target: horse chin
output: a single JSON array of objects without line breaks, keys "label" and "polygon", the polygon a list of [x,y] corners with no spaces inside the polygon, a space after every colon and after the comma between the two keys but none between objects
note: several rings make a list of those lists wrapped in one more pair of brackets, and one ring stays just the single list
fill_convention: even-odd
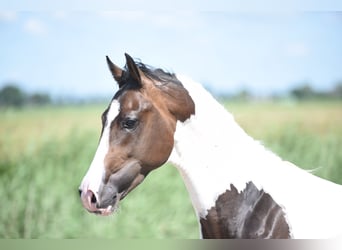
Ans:
[{"label": "horse chin", "polygon": [[118,193],[116,196],[115,202],[111,205],[110,205],[105,208],[100,208],[93,212],[95,213],[95,214],[103,216],[108,216],[114,213],[118,210],[119,206],[119,204],[122,198],[123,192],[122,193]]}]

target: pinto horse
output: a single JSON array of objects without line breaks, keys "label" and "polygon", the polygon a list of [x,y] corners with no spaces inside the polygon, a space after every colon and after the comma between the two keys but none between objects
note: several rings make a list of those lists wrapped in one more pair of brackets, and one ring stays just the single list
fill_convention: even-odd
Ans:
[{"label": "pinto horse", "polygon": [[229,113],[199,84],[190,79],[147,66],[134,60],[126,53],[126,64],[123,69],[112,63],[107,56],[107,62],[110,70],[119,87],[108,107],[102,114],[102,131],[98,147],[93,160],[83,180],[79,189],[83,206],[90,212],[101,215],[109,215],[115,211],[120,201],[145,179],[148,173],[168,162],[174,164],[179,171],[186,185],[201,228],[201,237],[206,238],[326,238],[342,236],[342,186],[333,183],[315,176],[280,158],[246,134]]}]

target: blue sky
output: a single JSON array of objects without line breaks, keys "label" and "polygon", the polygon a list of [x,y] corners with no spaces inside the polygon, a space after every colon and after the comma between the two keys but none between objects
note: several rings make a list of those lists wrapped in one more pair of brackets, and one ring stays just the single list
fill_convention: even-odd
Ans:
[{"label": "blue sky", "polygon": [[145,63],[177,73],[185,74],[202,83],[217,93],[234,91],[246,88],[261,95],[285,91],[301,83],[308,82],[316,89],[330,90],[337,82],[342,80],[342,12],[266,12],[198,11],[63,11],[21,12],[1,11],[0,16],[0,87],[9,82],[16,82],[27,91],[42,91],[59,96],[63,95],[82,97],[109,96],[117,89],[106,66],[105,56],[109,55],[116,64],[123,66],[125,52]]}]

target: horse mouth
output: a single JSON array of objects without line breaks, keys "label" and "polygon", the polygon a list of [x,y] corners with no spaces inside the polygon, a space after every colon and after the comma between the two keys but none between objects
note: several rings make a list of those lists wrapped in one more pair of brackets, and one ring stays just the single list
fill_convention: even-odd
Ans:
[{"label": "horse mouth", "polygon": [[93,214],[104,216],[108,216],[114,213],[119,209],[119,205],[121,200],[126,197],[130,190],[126,190],[122,192],[117,194],[113,197],[114,203],[111,205],[109,205],[105,208],[97,208],[97,210],[90,211],[88,210],[90,212],[95,213]]},{"label": "horse mouth", "polygon": [[111,205],[109,205],[105,208],[99,208],[95,211],[93,212],[97,215],[106,216],[108,216],[114,213],[118,210],[120,201],[121,201],[123,197],[122,196],[123,193],[120,193],[113,197],[114,203]]},{"label": "horse mouth", "polygon": [[[134,189],[144,180],[145,176],[143,175],[137,175],[128,188],[119,193],[117,193],[115,198],[112,199],[115,201],[113,206],[109,206],[105,209],[104,213],[101,213],[101,215],[108,215],[116,211],[121,200],[122,200]],[[107,213],[107,210],[112,212]]]},{"label": "horse mouth", "polygon": [[94,194],[90,195],[82,195],[81,198],[84,208],[89,212],[98,215],[104,216],[108,216],[112,214],[118,210],[120,201],[121,201],[126,194],[125,190],[124,192],[115,194],[110,201],[107,202],[105,206],[102,205],[97,202],[94,202],[94,199],[96,199],[96,196]]},{"label": "horse mouth", "polygon": [[87,209],[88,211],[97,215],[104,216],[108,216],[114,214],[119,208],[120,201],[123,200],[130,191],[128,188],[127,190],[125,190],[120,193],[118,193],[112,198],[113,202],[112,204],[104,208],[99,206],[97,203],[94,208],[93,204],[90,209],[88,207]]}]

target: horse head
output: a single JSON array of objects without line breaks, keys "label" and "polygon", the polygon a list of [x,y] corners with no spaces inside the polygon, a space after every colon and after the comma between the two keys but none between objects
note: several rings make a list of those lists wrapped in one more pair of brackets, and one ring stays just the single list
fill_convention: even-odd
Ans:
[{"label": "horse head", "polygon": [[150,172],[164,164],[168,159],[173,149],[174,143],[174,135],[177,121],[186,121],[195,111],[194,104],[189,94],[174,74],[167,73],[160,69],[154,69],[141,63],[137,63],[126,53],[126,66],[122,69],[115,65],[107,56],[107,63],[112,74],[119,87],[108,107],[102,114],[102,130],[99,144],[92,162],[83,180],[79,189],[83,206],[90,212],[102,215],[111,214],[117,207],[120,200],[141,183]]}]

